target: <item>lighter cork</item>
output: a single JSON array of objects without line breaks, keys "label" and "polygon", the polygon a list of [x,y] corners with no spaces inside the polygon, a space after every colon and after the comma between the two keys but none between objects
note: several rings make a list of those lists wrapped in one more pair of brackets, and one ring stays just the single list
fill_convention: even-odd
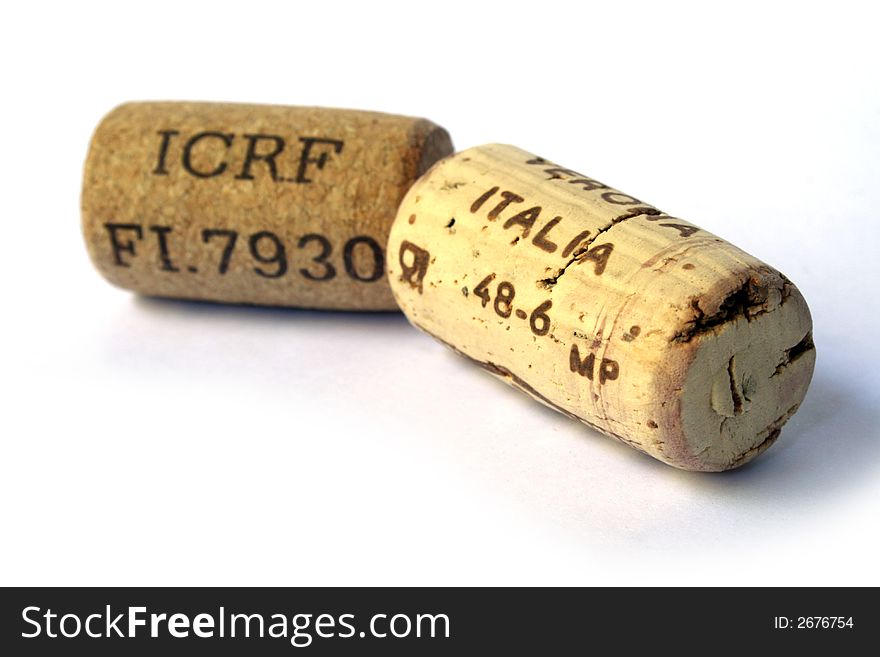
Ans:
[{"label": "lighter cork", "polygon": [[86,161],[82,194],[82,226],[88,251],[98,270],[113,284],[147,295],[237,303],[352,310],[396,310],[385,275],[385,244],[398,204],[415,179],[436,161],[453,150],[447,131],[426,120],[371,112],[320,108],[177,102],[126,103],[110,112],[95,130]]},{"label": "lighter cork", "polygon": [[721,471],[741,466],[769,447],[804,398],[815,364],[809,309],[796,287],[782,274],[724,240],[586,176],[510,146],[490,145],[464,151],[440,162],[413,186],[402,202],[388,242],[390,285],[409,321],[500,378],[555,409],[675,467],[700,471]]}]

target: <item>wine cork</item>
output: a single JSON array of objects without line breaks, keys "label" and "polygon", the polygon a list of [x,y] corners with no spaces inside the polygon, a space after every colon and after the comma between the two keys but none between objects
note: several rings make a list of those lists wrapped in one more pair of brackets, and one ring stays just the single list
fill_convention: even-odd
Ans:
[{"label": "wine cork", "polygon": [[89,254],[100,272],[113,284],[148,295],[238,303],[353,310],[396,310],[385,275],[385,244],[398,204],[414,180],[437,160],[453,151],[447,131],[426,120],[371,112],[333,109],[209,103],[148,102],[124,104],[105,116],[93,136],[85,166],[82,200],[82,226]]},{"label": "wine cork", "polygon": [[412,187],[401,204],[388,244],[390,285],[409,321],[501,379],[555,409],[671,465],[688,470],[719,471],[739,467],[769,447],[804,398],[815,363],[810,314],[802,295],[784,275],[724,240],[595,180],[508,145],[488,145],[461,152],[438,163]]}]

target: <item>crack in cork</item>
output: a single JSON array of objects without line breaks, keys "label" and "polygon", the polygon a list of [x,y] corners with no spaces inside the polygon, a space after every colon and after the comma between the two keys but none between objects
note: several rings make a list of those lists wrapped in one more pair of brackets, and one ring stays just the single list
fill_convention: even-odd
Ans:
[{"label": "crack in cork", "polygon": [[809,331],[796,345],[784,351],[783,358],[781,362],[777,365],[771,378],[781,373],[790,365],[796,361],[802,356],[815,348],[812,336],[812,331]]},{"label": "crack in cork", "polygon": [[779,436],[785,423],[792,417],[799,407],[799,404],[795,404],[782,415],[771,423],[761,432],[756,437],[760,439],[763,438],[758,444],[742,453],[730,462],[728,469],[736,468],[740,464],[750,460],[755,456],[769,448],[776,440]]},{"label": "crack in cork", "polygon": [[641,206],[633,208],[622,214],[615,217],[607,224],[599,229],[595,235],[587,240],[583,245],[575,249],[569,261],[553,276],[536,281],[538,286],[552,291],[552,289],[570,266],[584,257],[587,253],[594,242],[604,233],[611,229],[614,225],[633,218],[646,215],[660,215],[664,213],[655,208]]},{"label": "crack in cork", "polygon": [[735,356],[732,356],[729,361],[727,369],[730,389],[733,405],[733,409],[734,415],[741,415],[743,412],[743,398],[739,391],[739,387],[736,381],[735,370]]},{"label": "crack in cork", "polygon": [[[700,299],[695,297],[691,299],[691,306],[695,313],[694,318],[688,322],[686,328],[678,332],[671,338],[671,342],[687,343],[700,334],[713,332],[716,327],[743,317],[749,322],[758,316],[771,311],[767,306],[769,295],[769,286],[761,281],[756,275],[752,274],[736,289],[727,295],[721,303],[717,312],[707,315],[699,305]],[[780,290],[781,298],[779,306],[783,304],[791,294],[791,284],[784,280]]]}]

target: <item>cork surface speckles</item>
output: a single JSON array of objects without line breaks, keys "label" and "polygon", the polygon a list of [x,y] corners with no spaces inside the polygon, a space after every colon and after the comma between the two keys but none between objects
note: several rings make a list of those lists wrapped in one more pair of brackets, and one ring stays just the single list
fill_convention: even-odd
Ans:
[{"label": "cork surface speckles", "polygon": [[238,303],[349,310],[396,310],[385,276],[385,243],[399,202],[419,174],[453,149],[446,131],[427,120],[354,110],[212,103],[148,102],[124,104],[106,115],[94,134],[85,166],[82,199],[82,226],[89,253],[97,268],[111,283],[143,294]]},{"label": "cork surface speckles", "polygon": [[796,287],[779,272],[717,236],[590,177],[511,146],[489,145],[467,150],[441,161],[416,183],[403,200],[388,243],[389,279],[399,306],[414,325],[481,365],[487,371],[549,406],[670,465],[689,470],[718,471],[739,467],[769,447],[805,396],[815,361],[810,312]]}]

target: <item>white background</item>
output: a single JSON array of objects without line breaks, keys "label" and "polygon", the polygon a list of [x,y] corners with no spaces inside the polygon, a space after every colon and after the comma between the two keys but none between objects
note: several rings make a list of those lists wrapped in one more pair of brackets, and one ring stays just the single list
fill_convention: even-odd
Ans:
[{"label": "white background", "polygon": [[[0,358],[0,584],[314,584],[880,584],[880,433],[877,322],[880,95],[876,17],[843,1],[810,5],[650,3],[328,3],[297,3],[4,3],[2,11],[2,224]],[[513,143],[586,173],[725,237],[782,270],[799,285],[813,311],[819,364],[807,399],[773,448],[750,467],[723,475],[689,474],[664,466],[535,403],[413,330],[400,315],[362,315],[242,308],[137,298],[102,281],[88,261],[79,230],[80,176],[90,134],[102,115],[120,101],[139,99],[221,100],[353,107],[429,117],[450,129],[458,149],[494,141]]]}]

